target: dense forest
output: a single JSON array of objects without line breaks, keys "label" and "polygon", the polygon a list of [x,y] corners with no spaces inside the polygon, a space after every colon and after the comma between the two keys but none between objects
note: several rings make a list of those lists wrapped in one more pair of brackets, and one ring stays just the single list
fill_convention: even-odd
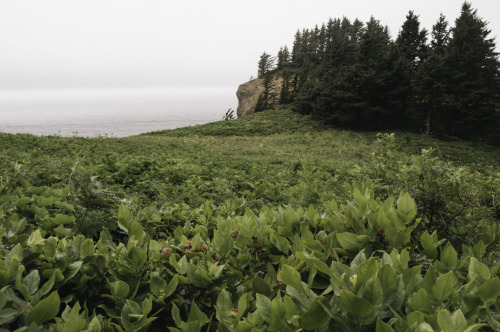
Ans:
[{"label": "dense forest", "polygon": [[[264,78],[263,83],[265,90],[259,101],[256,111],[272,108],[276,104],[291,104],[296,112],[313,115],[326,123],[339,127],[362,129],[399,129],[423,132],[428,135],[451,136],[470,138],[487,138],[493,141],[500,141],[498,130],[500,126],[499,97],[499,62],[494,40],[490,35],[486,21],[480,18],[469,2],[462,5],[461,13],[452,28],[442,14],[430,31],[420,27],[419,16],[412,11],[409,12],[394,41],[387,27],[373,17],[366,24],[359,20],[333,19],[319,27],[297,31],[291,52],[287,46],[281,47],[276,57],[263,53],[258,64],[258,76]],[[279,97],[269,92],[280,76],[281,91]]]}]

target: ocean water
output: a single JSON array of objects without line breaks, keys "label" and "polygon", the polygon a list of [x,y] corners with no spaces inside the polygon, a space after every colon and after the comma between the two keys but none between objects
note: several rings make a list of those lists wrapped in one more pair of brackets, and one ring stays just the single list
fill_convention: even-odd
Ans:
[{"label": "ocean water", "polygon": [[236,109],[237,101],[235,87],[208,87],[206,88],[164,88],[130,89],[72,90],[23,90],[0,91],[0,132],[9,133],[28,133],[36,135],[57,135],[66,137],[75,136],[93,137],[100,136],[123,137],[147,132],[202,124],[221,120],[229,108]]}]

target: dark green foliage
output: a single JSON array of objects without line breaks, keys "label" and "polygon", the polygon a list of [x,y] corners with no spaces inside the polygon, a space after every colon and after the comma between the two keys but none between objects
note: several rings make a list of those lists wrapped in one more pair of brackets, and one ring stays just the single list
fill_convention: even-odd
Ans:
[{"label": "dark green foliage", "polygon": [[418,125],[426,129],[422,130],[429,136],[433,133],[445,132],[444,126],[446,122],[445,110],[447,106],[447,97],[445,93],[450,81],[449,73],[446,67],[446,52],[449,41],[449,34],[448,23],[442,14],[439,19],[433,27],[432,32],[432,37],[429,55],[418,71],[416,77],[419,84],[416,85],[416,94],[421,99],[417,100],[414,119]]},{"label": "dark green foliage", "polygon": [[332,331],[371,331],[468,330],[499,330],[498,308],[500,299],[498,206],[500,150],[466,142],[443,142],[412,134],[380,134],[333,130],[308,117],[280,108],[239,119],[127,138],[66,138],[0,134],[0,314],[0,331],[30,330],[89,331],[154,331],[169,328],[173,331],[242,330],[286,331],[307,330]]},{"label": "dark green foliage", "polygon": [[462,7],[461,15],[457,19],[446,51],[445,64],[450,81],[446,89],[447,104],[444,109],[449,124],[445,131],[452,135],[464,136],[484,133],[485,131],[498,130],[496,126],[498,113],[496,109],[499,99],[499,72],[500,66],[493,39],[488,37],[491,31],[487,29],[487,23],[477,16],[477,11],[473,9],[469,3],[465,2]]},{"label": "dark green foliage", "polygon": [[275,91],[276,84],[274,74],[273,76],[273,71],[275,68],[275,58],[264,52],[261,56],[258,66],[258,77],[262,79],[262,86],[264,90],[259,97],[255,110],[255,112],[258,112],[270,109],[272,109],[278,100],[278,96],[276,96]]},{"label": "dark green foliage", "polygon": [[[168,204],[162,206],[142,204],[136,197],[116,207],[114,234],[104,227],[96,240],[77,233],[69,188],[57,189],[32,186],[28,181],[30,164],[2,170],[0,188],[0,328],[5,331],[28,327],[33,330],[161,330],[168,326],[173,331],[234,330],[256,328],[273,331],[320,330],[358,331],[363,330],[402,331],[470,329],[496,330],[498,326],[499,266],[497,257],[499,228],[482,218],[463,236],[474,243],[449,243],[438,233],[421,229],[426,217],[425,197],[429,194],[448,190],[448,175],[439,178],[434,187],[419,186],[419,178],[440,165],[440,159],[406,155],[394,150],[395,135],[381,135],[367,166],[344,169],[360,184],[348,185],[341,197],[303,201],[300,205],[266,205],[250,208],[243,199],[235,197],[216,203],[208,199],[196,207]],[[318,165],[289,164],[282,169],[296,173],[288,181],[310,170],[314,175],[300,181],[305,184],[320,178],[325,166],[318,160]],[[493,174],[473,174],[478,180],[493,179],[487,187],[474,181],[468,181],[474,190],[460,182],[457,192],[480,190],[482,195],[498,189],[498,177]],[[123,166],[127,173],[162,172],[145,161]],[[80,145],[93,144],[96,151],[117,148],[119,141],[79,140]],[[276,172],[261,184],[254,181],[247,186],[274,188],[282,181]],[[471,177],[470,170],[449,165],[451,177]],[[137,148],[154,149],[158,141],[143,135]],[[468,225],[466,220],[457,218],[447,232],[451,236],[461,233],[454,227]],[[52,142],[54,153],[76,139],[60,139]],[[365,179],[377,163],[384,178]],[[225,180],[231,181],[230,168],[236,166],[234,161],[226,161]],[[313,149],[317,143],[317,138],[297,147]],[[122,158],[129,159],[143,150],[132,149]],[[183,180],[184,190],[198,186],[187,182],[189,176]],[[421,199],[415,200],[401,188],[407,188]],[[485,215],[490,206],[480,204],[481,213]],[[172,159],[160,160],[158,167],[169,164]],[[198,153],[192,153],[190,160],[195,164]],[[286,139],[304,139],[288,133]],[[463,212],[450,205],[454,214]],[[267,165],[259,163],[252,172]],[[353,142],[357,136],[350,136],[348,141]],[[468,219],[469,210],[462,214]]]},{"label": "dark green foliage", "polygon": [[[328,124],[346,128],[381,129],[393,128],[423,132],[427,134],[455,136],[466,138],[482,138],[498,143],[498,128],[500,124],[499,99],[499,63],[494,41],[489,35],[486,22],[479,18],[469,3],[464,3],[461,14],[450,31],[443,15],[433,27],[431,42],[427,42],[427,30],[420,27],[419,16],[410,10],[394,42],[390,37],[386,27],[373,17],[365,24],[357,20],[352,22],[347,19],[330,19],[326,25],[296,32],[290,63],[286,61],[288,51],[282,47],[278,55],[279,63],[275,76],[284,78],[280,104],[292,103],[293,110],[302,114],[310,114]],[[259,105],[269,106],[263,96]]]}]

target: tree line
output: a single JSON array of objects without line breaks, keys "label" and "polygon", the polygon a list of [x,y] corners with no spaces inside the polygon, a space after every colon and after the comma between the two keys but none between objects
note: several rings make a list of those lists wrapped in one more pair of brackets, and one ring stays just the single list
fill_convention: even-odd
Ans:
[{"label": "tree line", "polygon": [[[287,46],[281,47],[276,57],[263,52],[258,65],[258,76],[262,78],[265,92],[261,95],[256,111],[272,108],[276,104],[290,104],[294,111],[305,114],[310,114],[333,126],[360,129],[397,129],[421,131],[429,135],[448,135],[460,137],[486,137],[500,142],[499,71],[500,66],[494,38],[489,37],[491,31],[468,2],[464,2],[459,16],[452,28],[442,14],[430,31],[420,27],[419,16],[410,10],[394,41],[387,28],[372,16],[366,24],[359,20],[331,19],[320,27],[297,31],[291,51]],[[272,92],[280,77],[281,91],[279,96]]]}]

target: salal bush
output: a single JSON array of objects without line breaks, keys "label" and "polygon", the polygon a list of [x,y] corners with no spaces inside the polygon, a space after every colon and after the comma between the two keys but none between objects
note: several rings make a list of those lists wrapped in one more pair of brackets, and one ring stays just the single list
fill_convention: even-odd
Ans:
[{"label": "salal bush", "polygon": [[242,208],[237,200],[218,207],[208,202],[195,210],[183,205],[161,210],[152,205],[141,210],[123,203],[117,212],[116,232],[103,228],[97,240],[75,233],[75,210],[68,201],[69,188],[34,187],[18,178],[5,176],[0,188],[0,331],[139,331],[168,328],[172,331],[338,331],[492,331],[500,329],[500,301],[499,256],[481,240],[471,246],[455,247],[435,232],[418,232],[421,221],[417,206],[410,194],[404,192],[383,200],[376,199],[374,184],[367,183],[351,188],[351,201],[330,203],[325,208],[311,205],[307,208],[263,207],[257,212]]}]

